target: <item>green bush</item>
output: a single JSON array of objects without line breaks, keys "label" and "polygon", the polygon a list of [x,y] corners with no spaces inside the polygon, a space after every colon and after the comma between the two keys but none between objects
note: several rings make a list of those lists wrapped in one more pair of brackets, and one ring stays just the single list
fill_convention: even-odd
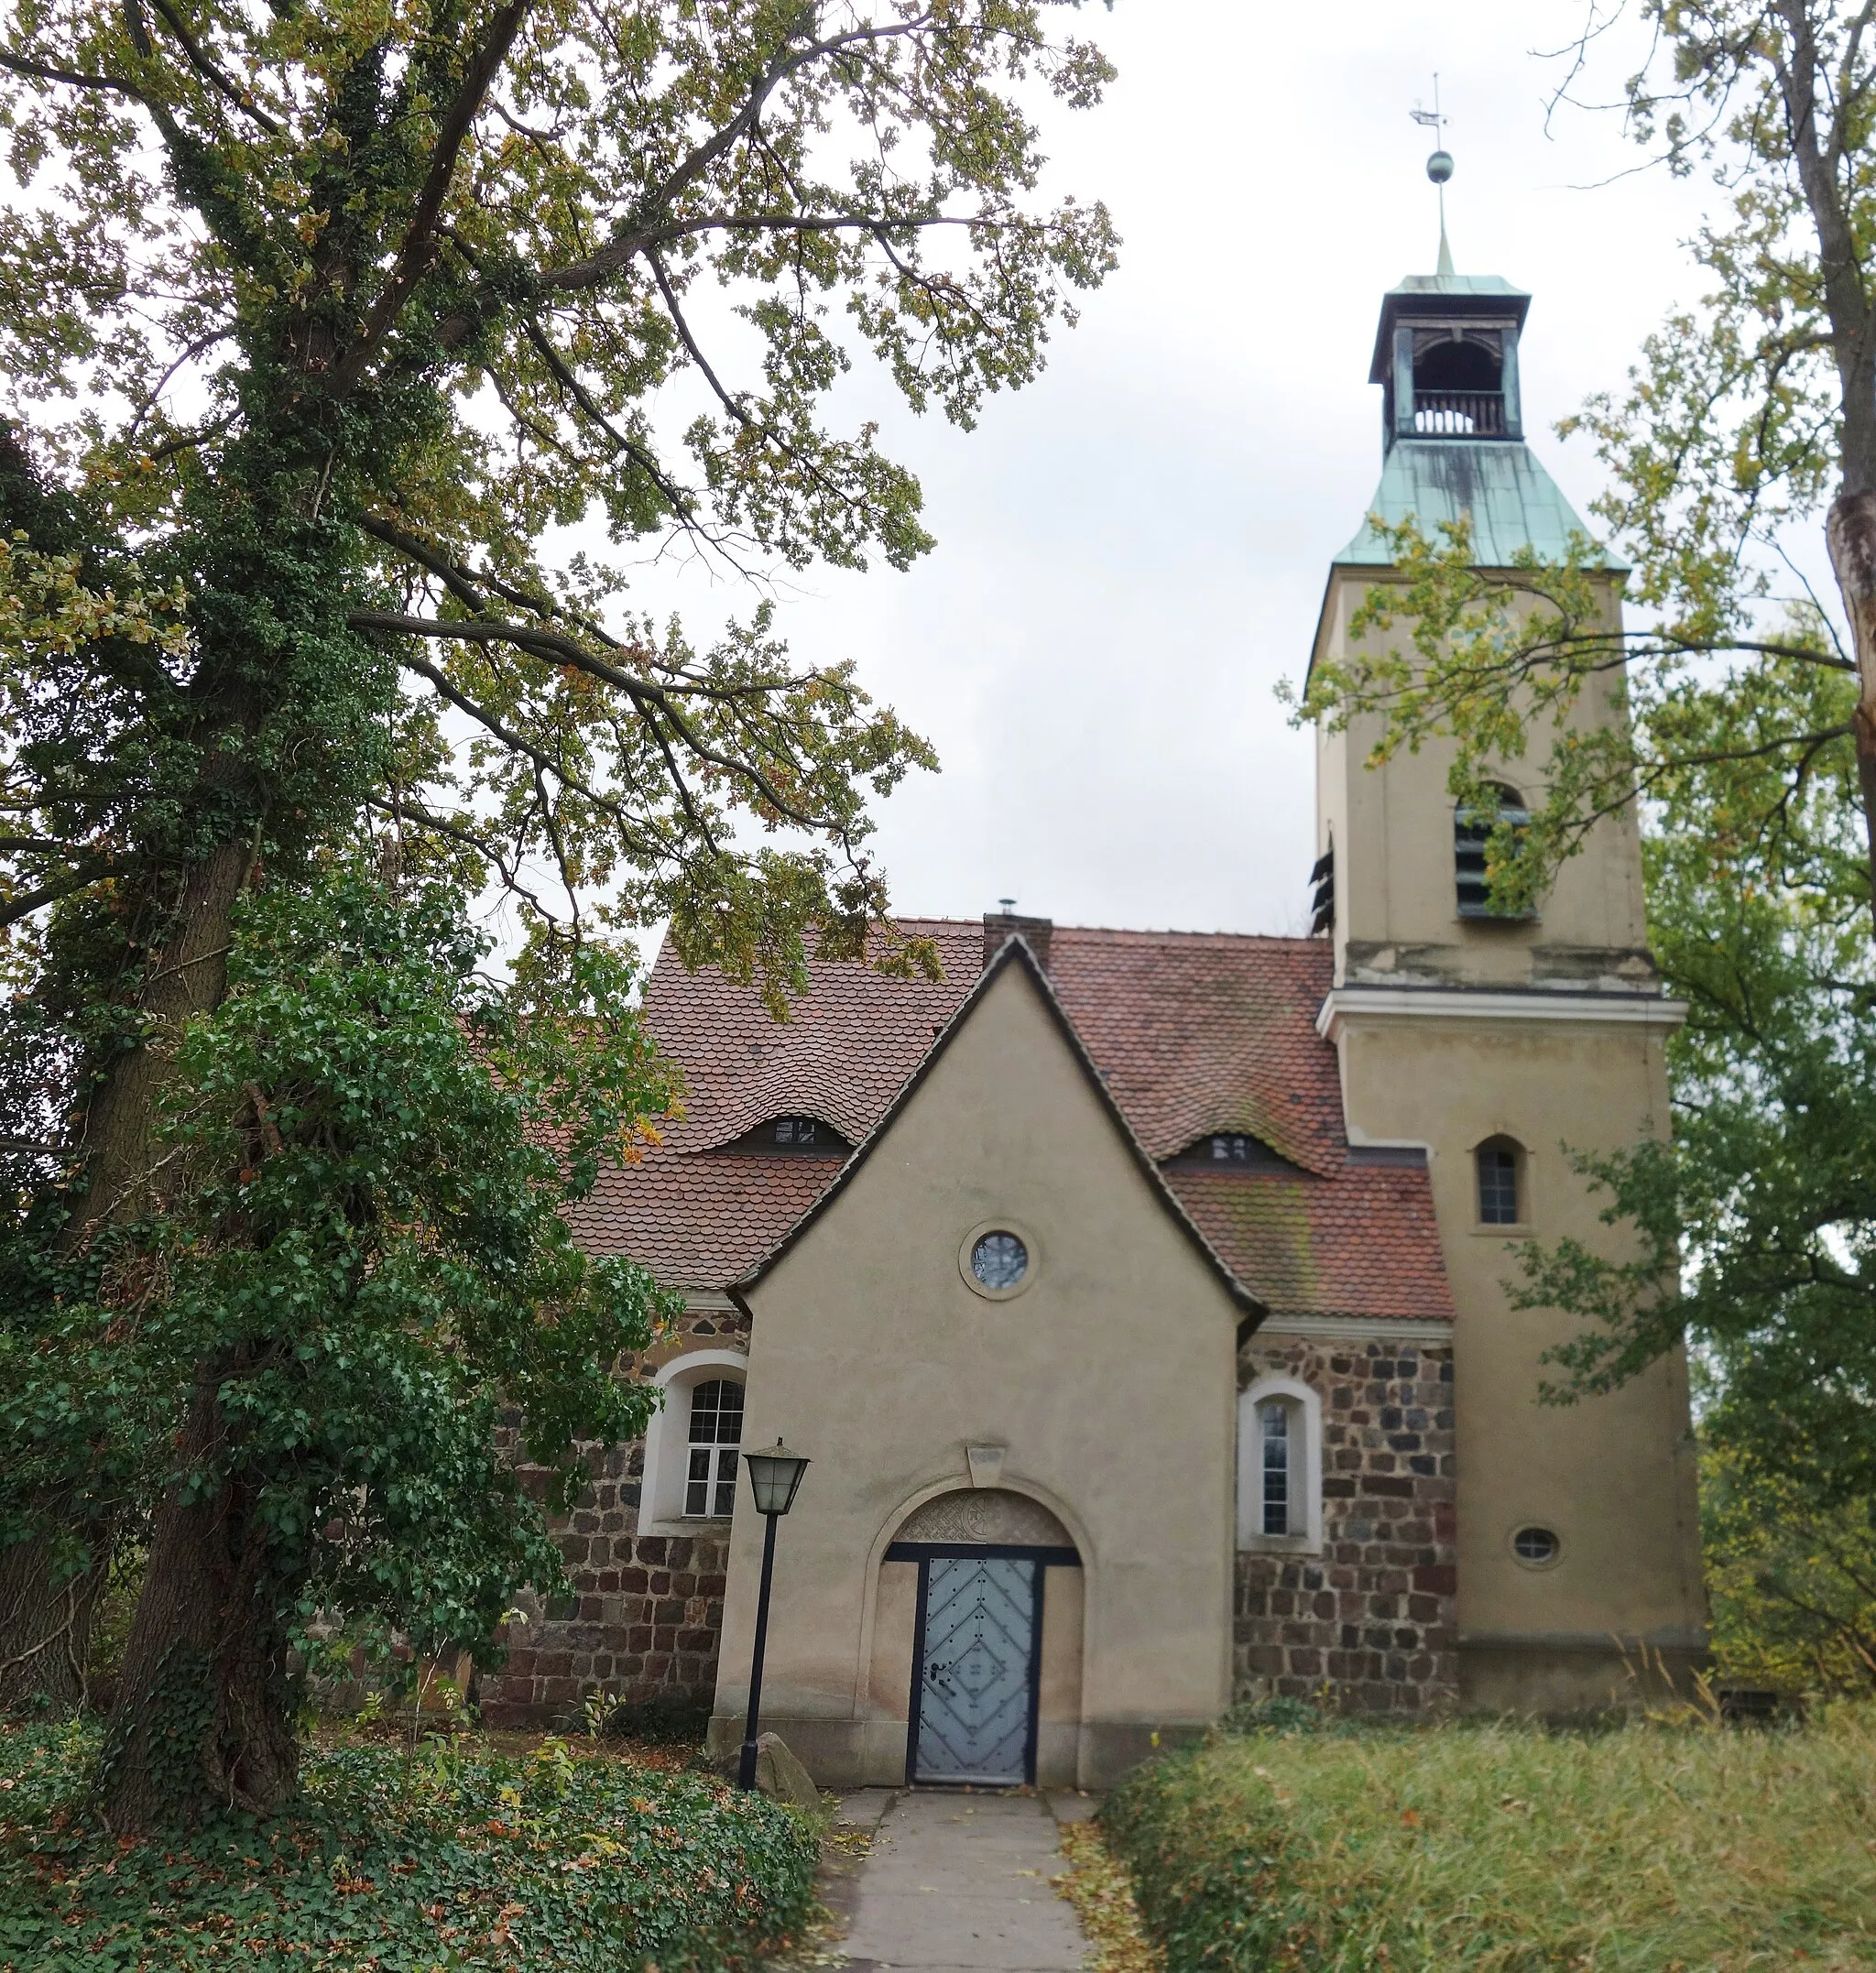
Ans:
[{"label": "green bush", "polygon": [[1733,1969],[1876,1966],[1876,1712],[1838,1706],[1803,1729],[1743,1732],[1644,1722],[1588,1735],[1503,1723],[1301,1733],[1269,1728],[1163,1756],[1131,1774],[1101,1811],[1105,1836],[1132,1872],[1141,1914],[1172,1973],[1253,1973],[1271,1968],[1325,1972],[1566,1968],[1606,1973],[1731,1973]]},{"label": "green bush", "polygon": [[308,1754],[302,1768],[306,1796],[294,1814],[262,1822],[235,1815],[198,1825],[186,1836],[116,1844],[86,1815],[82,1792],[94,1740],[90,1729],[67,1726],[0,1728],[0,1968],[15,1973],[100,1973],[100,1969],[292,1968],[294,1973],[431,1973],[431,1969],[518,1968],[619,1973],[654,1962],[667,1973],[747,1967],[799,1926],[810,1911],[818,1845],[806,1819],[699,1771],[657,1771],[551,1741],[527,1760],[428,1742],[409,1766],[395,1748],[351,1746]]}]

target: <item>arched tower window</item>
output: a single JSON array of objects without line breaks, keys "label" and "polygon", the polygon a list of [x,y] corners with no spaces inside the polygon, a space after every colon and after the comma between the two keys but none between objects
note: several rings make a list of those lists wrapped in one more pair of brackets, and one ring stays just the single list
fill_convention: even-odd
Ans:
[{"label": "arched tower window", "polygon": [[1475,1152],[1479,1224],[1486,1226],[1515,1226],[1524,1223],[1526,1180],[1524,1149],[1510,1137],[1495,1136],[1479,1144]]},{"label": "arched tower window", "polygon": [[1455,810],[1455,870],[1457,915],[1468,919],[1500,919],[1516,921],[1535,918],[1534,910],[1512,914],[1494,911],[1489,899],[1487,873],[1487,845],[1494,829],[1500,822],[1510,824],[1515,832],[1528,828],[1532,817],[1519,791],[1505,784],[1493,784],[1489,790],[1497,804],[1490,809],[1461,805]]},{"label": "arched tower window", "polygon": [[1501,437],[1507,432],[1500,331],[1480,328],[1424,330],[1415,332],[1412,365],[1414,432],[1419,435]]}]

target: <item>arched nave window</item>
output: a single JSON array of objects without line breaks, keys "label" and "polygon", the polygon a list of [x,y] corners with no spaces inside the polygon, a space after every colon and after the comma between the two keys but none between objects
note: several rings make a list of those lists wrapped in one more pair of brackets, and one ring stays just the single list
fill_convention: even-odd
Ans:
[{"label": "arched nave window", "polygon": [[692,1385],[690,1394],[684,1518],[730,1518],[734,1511],[736,1471],[743,1415],[743,1385],[731,1378],[716,1378]]},{"label": "arched nave window", "polygon": [[1298,1379],[1276,1376],[1259,1379],[1238,1395],[1237,1541],[1239,1548],[1307,1553],[1318,1551],[1322,1543],[1322,1442],[1320,1397],[1310,1386]]},{"label": "arched nave window", "polygon": [[641,1534],[679,1532],[701,1521],[726,1521],[733,1515],[739,1470],[747,1359],[742,1353],[719,1349],[694,1352],[661,1366],[652,1380],[662,1389],[662,1401],[647,1426],[638,1532]]}]

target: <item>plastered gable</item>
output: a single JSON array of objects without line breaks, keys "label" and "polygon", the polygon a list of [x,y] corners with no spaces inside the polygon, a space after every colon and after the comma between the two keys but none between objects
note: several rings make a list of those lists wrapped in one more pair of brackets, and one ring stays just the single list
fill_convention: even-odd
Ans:
[{"label": "plastered gable", "polygon": [[[746,1292],[753,1318],[746,1444],[785,1438],[816,1460],[781,1531],[768,1655],[764,1717],[829,1720],[862,1717],[875,1706],[864,1675],[878,1558],[905,1510],[944,1486],[967,1484],[966,1445],[1006,1445],[1001,1484],[1043,1499],[1074,1532],[1085,1567],[1084,1718],[1154,1724],[1208,1719],[1225,1702],[1228,1674],[1236,1332],[1244,1310],[1107,1109],[1027,964],[1004,963],[965,1009],[913,1089],[826,1205]],[[760,1524],[738,1500],[717,1711],[733,1711],[745,1697]],[[986,1299],[964,1277],[969,1240],[990,1225],[1016,1230],[1031,1249],[1028,1280],[1009,1300]]]}]

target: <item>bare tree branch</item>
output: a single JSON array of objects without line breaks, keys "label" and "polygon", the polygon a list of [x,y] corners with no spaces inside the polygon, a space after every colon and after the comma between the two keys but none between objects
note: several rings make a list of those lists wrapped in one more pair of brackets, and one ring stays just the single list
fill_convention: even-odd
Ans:
[{"label": "bare tree branch", "polygon": [[[529,626],[419,617],[399,613],[360,610],[347,613],[351,628],[404,636],[490,644],[505,643],[583,670],[627,693],[648,718],[648,726],[662,746],[666,742],[650,714],[654,711],[668,720],[689,753],[753,788],[782,820],[810,830],[823,826],[818,819],[802,811],[777,790],[758,767],[713,748],[693,727],[671,693],[654,681],[637,677],[594,656],[573,639]],[[404,661],[428,677],[435,670],[409,655]],[[534,758],[533,750],[517,737],[518,747],[528,758]]]},{"label": "bare tree branch", "polygon": [[122,442],[127,445],[135,437],[144,420],[155,409],[165,387],[183,366],[234,333],[232,325],[220,326],[189,343],[166,368],[137,406],[125,430]]},{"label": "bare tree branch", "polygon": [[[427,680],[439,693],[533,767],[537,779],[545,772],[629,830],[632,821],[622,803],[593,788],[546,750],[536,747],[462,691],[443,671],[413,654],[406,653],[401,660],[407,668]],[[671,774],[674,789],[690,819],[713,850],[717,846],[704,819],[696,810],[681,771],[661,735],[659,739]],[[543,791],[543,823],[547,824],[551,811]]]},{"label": "bare tree branch", "polygon": [[17,895],[0,902],[0,929],[18,922],[47,905],[88,888],[114,867],[114,859],[100,856],[89,859],[80,867],[60,879],[30,892]]},{"label": "bare tree branch", "polygon": [[[638,202],[638,213],[646,215],[667,213],[672,202],[721,157],[758,126],[765,103],[781,82],[815,60],[853,47],[905,38],[930,25],[933,16],[925,12],[889,25],[862,28],[812,43],[792,55],[784,48],[762,72],[738,113],[682,160],[678,167]],[[667,227],[640,220],[636,227],[627,223],[607,245],[584,261],[544,273],[543,279],[547,286],[566,290],[596,287],[630,263],[646,246],[671,236]]]},{"label": "bare tree branch", "polygon": [[86,73],[37,61],[8,49],[0,49],[0,67],[27,77],[96,91],[117,93],[141,104],[145,100],[140,91],[128,81],[108,75]]},{"label": "bare tree branch", "polygon": [[693,531],[703,532],[696,521],[694,505],[689,496],[665,474],[654,455],[647,448],[616,429],[558,352],[532,316],[523,319],[522,328],[554,378],[618,451],[632,459],[658,488],[681,523]]},{"label": "bare tree branch", "polygon": [[285,135],[285,127],[257,105],[249,92],[239,85],[206,54],[170,0],[153,0],[155,10],[177,39],[191,67],[221,95],[251,117],[267,135],[277,137]]},{"label": "bare tree branch", "polygon": [[428,176],[418,198],[390,275],[368,314],[358,340],[339,366],[337,381],[343,390],[356,382],[395,322],[412,287],[427,269],[434,248],[438,222],[459,155],[474,119],[529,9],[530,0],[510,0],[494,16],[485,41],[467,67],[462,84],[442,120]]},{"label": "bare tree branch", "polygon": [[685,347],[720,402],[734,420],[771,444],[781,456],[806,472],[814,482],[846,507],[856,507],[862,504],[823,472],[813,459],[802,454],[766,420],[756,418],[721,382],[689,327],[661,259],[655,248],[647,248],[646,256],[673,324]]}]

